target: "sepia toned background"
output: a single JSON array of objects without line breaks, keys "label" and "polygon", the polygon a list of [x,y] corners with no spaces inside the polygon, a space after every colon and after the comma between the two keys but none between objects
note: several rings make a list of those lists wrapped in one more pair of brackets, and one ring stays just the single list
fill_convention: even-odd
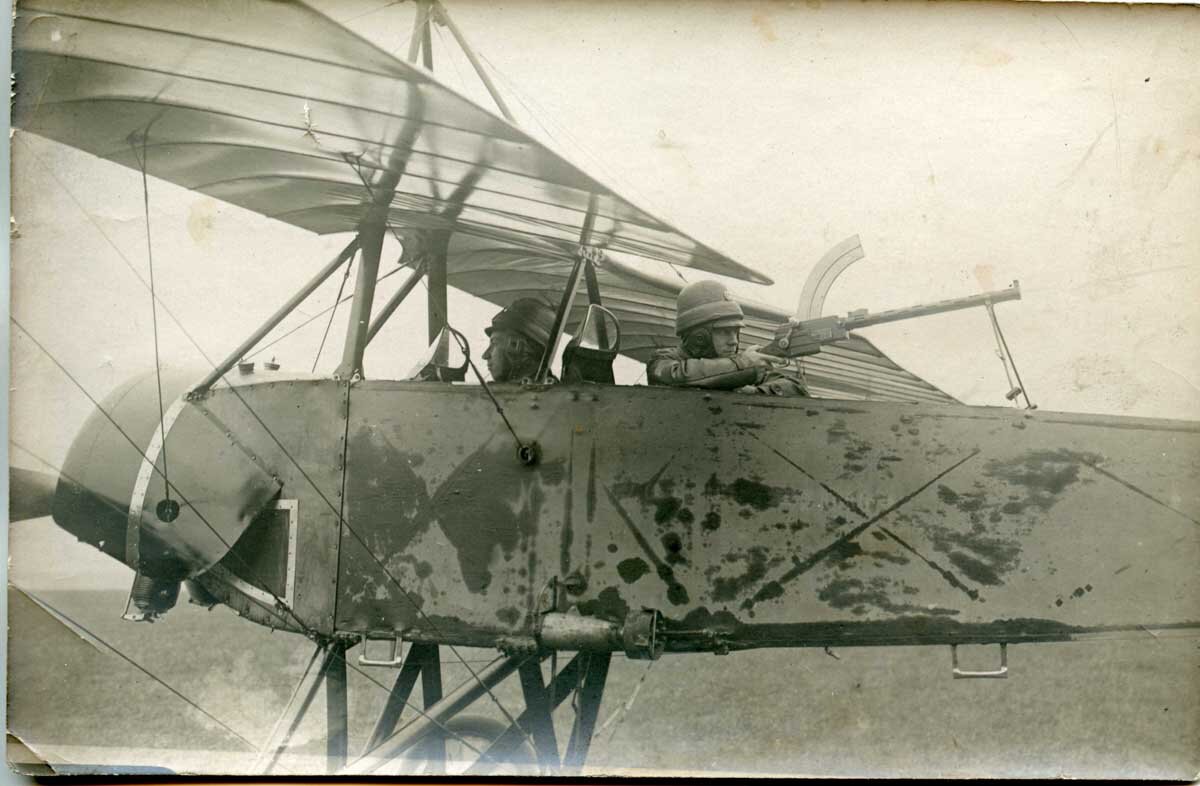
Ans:
[{"label": "sepia toned background", "polygon": [[[826,301],[826,313],[898,307],[1021,283],[1025,298],[997,309],[1029,394],[1041,409],[1200,420],[1200,9],[1043,4],[624,3],[447,4],[526,129],[650,212],[775,279],[773,288],[733,284],[739,294],[793,309],[808,271],[828,247],[857,232],[868,257],[844,274]],[[1200,651],[1195,640],[1148,636],[1127,640],[1011,648],[1009,681],[952,682],[945,649],[781,651],[667,658],[651,666],[616,660],[591,763],[599,772],[634,769],[884,775],[973,774],[1194,777],[1200,748]],[[13,140],[12,313],[97,397],[154,364],[149,297],[134,273],[146,277],[146,231],[139,175],[20,132]],[[253,741],[264,740],[306,657],[305,641],[263,631],[226,613],[181,606],[152,628],[119,621],[131,574],[41,519],[11,530],[12,581],[53,600]],[[159,350],[168,366],[205,368],[192,339],[211,357],[222,357],[345,244],[342,237],[320,238],[154,180],[149,199],[157,292],[172,314],[159,316]],[[240,743],[109,652],[44,624],[37,609],[20,600],[11,609],[10,728],[63,755],[208,768],[212,749],[242,754]],[[969,311],[862,331],[898,362],[966,403],[1002,406],[1008,388],[984,313]],[[50,360],[12,329],[11,463],[36,469],[57,466],[91,406]],[[367,354],[369,377],[403,376],[424,349],[426,316],[420,297],[404,306]],[[316,7],[402,58],[411,24],[411,5],[329,0]],[[436,77],[488,107],[491,102],[444,30],[434,38]],[[322,318],[267,351],[286,368],[310,368],[326,325]],[[451,320],[480,351],[493,307],[452,291]],[[345,311],[338,311],[318,368],[332,369],[342,342]],[[332,280],[283,329],[332,304],[339,281]],[[644,383],[639,366],[625,363],[619,381]]]}]

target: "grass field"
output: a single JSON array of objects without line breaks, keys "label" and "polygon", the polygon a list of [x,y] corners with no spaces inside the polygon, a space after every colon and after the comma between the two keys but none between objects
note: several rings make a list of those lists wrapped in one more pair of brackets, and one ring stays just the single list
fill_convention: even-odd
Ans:
[{"label": "grass field", "polygon": [[[1200,641],[1147,635],[1127,639],[1010,647],[1008,680],[952,680],[947,647],[905,647],[845,650],[763,650],[722,656],[667,656],[651,664],[615,657],[587,772],[700,772],[877,776],[998,775],[1194,779],[1200,765]],[[268,736],[312,650],[300,636],[269,632],[221,608],[208,611],[184,602],[153,626],[121,621],[130,572],[110,559],[84,548],[44,519],[13,528],[11,582],[50,604],[209,713],[209,717],[105,647],[73,632],[20,592],[9,587],[9,730],[34,750],[57,762],[100,765],[150,765],[209,774],[245,771]],[[388,668],[350,671],[351,752],[361,748],[395,674]],[[319,698],[283,766],[294,772],[321,772],[324,712]],[[966,648],[967,666],[991,666],[996,648]],[[496,694],[512,713],[523,707],[515,679]],[[469,676],[443,647],[447,688]],[[569,735],[571,712],[565,703],[558,716],[560,742]],[[496,653],[462,649],[477,670]],[[471,711],[500,719],[500,711],[485,697]]]}]

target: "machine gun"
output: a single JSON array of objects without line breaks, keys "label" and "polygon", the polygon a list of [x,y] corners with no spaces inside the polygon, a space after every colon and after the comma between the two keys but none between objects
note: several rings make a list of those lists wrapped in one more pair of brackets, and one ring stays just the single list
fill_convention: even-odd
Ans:
[{"label": "machine gun", "polygon": [[997,303],[1012,300],[1020,300],[1020,283],[1014,280],[1009,288],[966,297],[946,300],[904,308],[894,309],[872,314],[865,309],[854,310],[845,317],[833,316],[804,320],[791,319],[777,329],[774,339],[760,349],[764,354],[793,358],[816,354],[823,345],[848,338],[850,331],[869,326],[980,306],[986,307],[993,320],[992,306]]},{"label": "machine gun", "polygon": [[1009,288],[966,297],[946,300],[871,314],[865,309],[856,310],[843,317],[833,316],[802,320],[794,318],[780,325],[771,341],[758,350],[764,354],[789,358],[797,358],[818,353],[823,345],[831,344],[849,337],[850,331],[863,327],[980,306],[986,307],[996,337],[998,354],[1004,366],[1010,389],[1005,396],[1010,402],[1023,394],[1027,409],[1036,409],[1025,391],[992,307],[997,303],[1021,298],[1019,282],[1015,280]]}]

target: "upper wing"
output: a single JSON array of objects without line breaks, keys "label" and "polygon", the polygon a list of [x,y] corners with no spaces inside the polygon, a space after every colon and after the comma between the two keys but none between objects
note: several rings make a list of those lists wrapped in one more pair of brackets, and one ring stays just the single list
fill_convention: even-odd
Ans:
[{"label": "upper wing", "polygon": [[[423,229],[452,229],[450,284],[502,305],[522,295],[560,295],[590,203],[596,213],[590,243],[614,252],[762,283],[771,281],[671,227],[616,194],[526,134],[302,4],[261,0],[228,0],[219,5],[159,0],[33,0],[23,6],[15,28],[16,126],[177,184],[318,233],[355,231],[374,198],[374,186],[400,177],[389,207],[389,224],[417,241]],[[892,363],[869,342],[855,337],[805,360],[813,393],[836,398],[953,401],[949,396]],[[624,354],[644,361],[656,347],[673,344],[675,284],[612,261],[600,275],[605,302],[622,321]],[[748,303],[747,338],[764,343],[786,313]]]},{"label": "upper wing", "polygon": [[164,0],[35,0],[23,5],[15,27],[14,64],[18,85],[14,119],[19,127],[138,170],[182,186],[321,234],[356,230],[381,180],[400,178],[388,211],[392,227],[448,229],[514,248],[574,247],[592,199],[597,212],[591,243],[616,251],[760,283],[772,281],[646,213],[520,130],[302,4],[261,0],[229,0],[218,5]]},{"label": "upper wing", "polygon": [[[525,252],[482,243],[471,238],[456,238],[449,249],[448,282],[453,286],[504,307],[520,297],[540,298],[555,308],[566,286],[573,262],[570,257]],[[811,392],[820,398],[957,403],[951,396],[894,363],[868,340],[855,335],[802,360]],[[620,320],[621,354],[645,362],[657,348],[675,345],[675,302],[682,283],[651,275],[609,258],[596,271],[603,304]],[[789,318],[788,313],[774,307],[742,300],[747,322],[742,335],[752,343],[765,343],[773,338],[775,327]],[[577,298],[565,328],[572,332],[582,318],[587,304],[583,298]]]}]

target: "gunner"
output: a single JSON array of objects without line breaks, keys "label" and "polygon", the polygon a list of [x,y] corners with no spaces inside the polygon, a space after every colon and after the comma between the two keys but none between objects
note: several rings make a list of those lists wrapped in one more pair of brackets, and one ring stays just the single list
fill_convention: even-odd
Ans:
[{"label": "gunner", "polygon": [[807,396],[808,392],[796,367],[784,360],[763,354],[755,347],[739,349],[740,330],[745,324],[744,312],[720,282],[706,280],[690,283],[678,294],[676,314],[676,332],[681,342],[679,347],[658,350],[647,364],[647,378],[651,385],[685,386],[783,396]]}]

